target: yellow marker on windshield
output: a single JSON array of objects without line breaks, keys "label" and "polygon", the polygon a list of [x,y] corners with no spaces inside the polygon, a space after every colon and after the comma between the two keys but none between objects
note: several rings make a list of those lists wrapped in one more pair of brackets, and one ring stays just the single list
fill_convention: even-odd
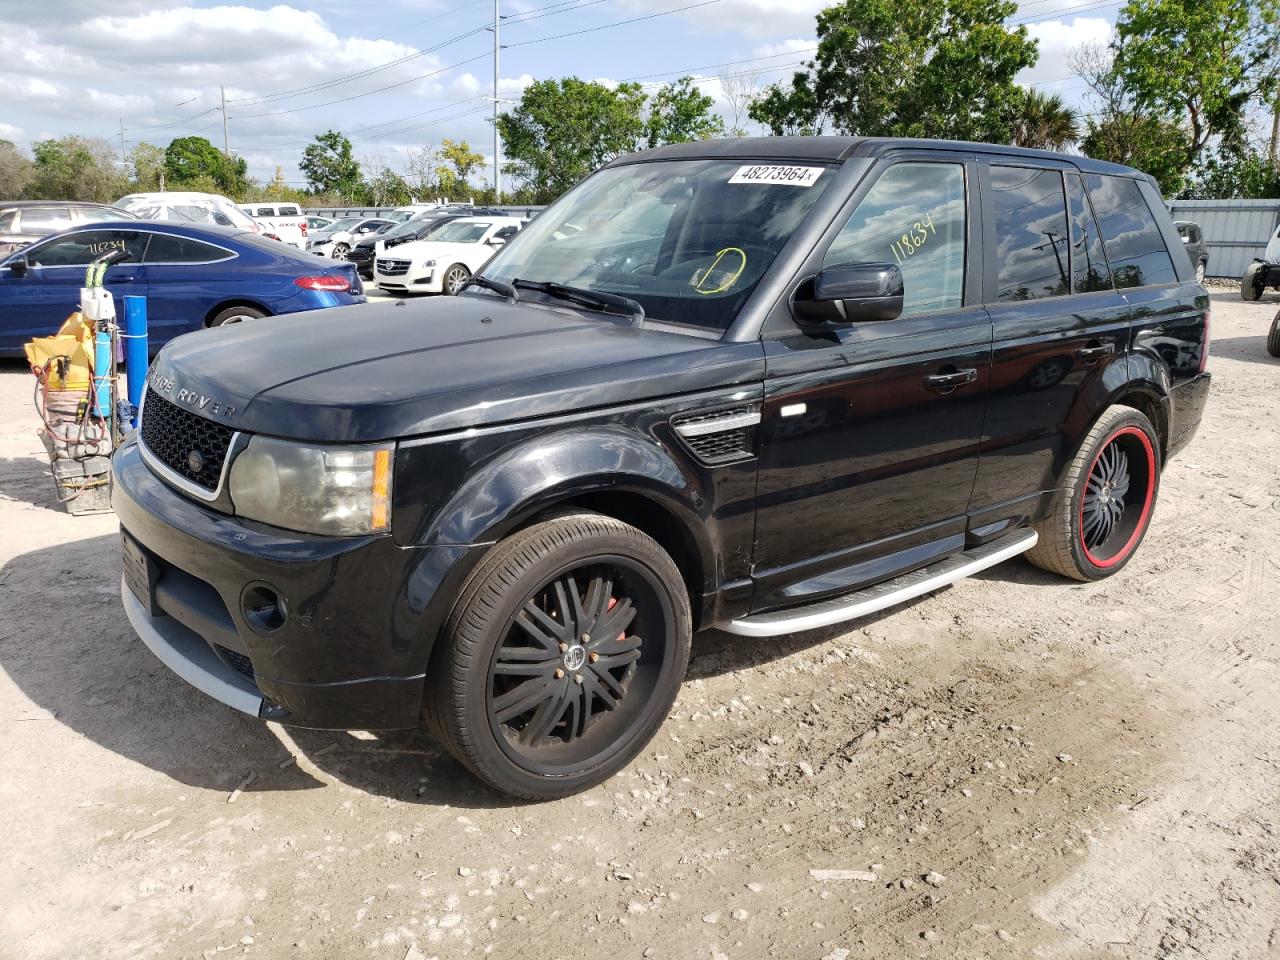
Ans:
[{"label": "yellow marker on windshield", "polygon": [[[719,250],[714,261],[703,273],[694,286],[696,292],[703,295],[712,295],[726,291],[735,284],[744,271],[747,260],[746,254],[742,249],[735,247],[729,247]],[[708,280],[716,271],[724,257],[732,253],[737,254],[740,260],[736,270],[732,272],[728,279],[713,289],[703,289],[702,284]]]}]

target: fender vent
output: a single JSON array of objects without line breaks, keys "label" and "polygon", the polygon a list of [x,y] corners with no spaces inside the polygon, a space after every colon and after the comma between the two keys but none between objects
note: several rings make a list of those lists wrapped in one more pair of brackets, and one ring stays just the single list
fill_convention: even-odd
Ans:
[{"label": "fender vent", "polygon": [[754,430],[761,420],[759,409],[753,405],[692,415],[675,420],[673,426],[684,442],[699,460],[712,466],[752,456]]}]

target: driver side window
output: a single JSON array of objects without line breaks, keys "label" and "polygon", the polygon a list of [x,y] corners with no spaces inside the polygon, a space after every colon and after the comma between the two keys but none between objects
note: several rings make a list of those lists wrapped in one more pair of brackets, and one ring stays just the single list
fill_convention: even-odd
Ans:
[{"label": "driver side window", "polygon": [[860,202],[825,254],[823,267],[857,263],[890,263],[898,266],[903,276],[905,297],[902,316],[961,306],[963,301],[967,216],[964,167],[960,163],[904,162],[888,168]]}]

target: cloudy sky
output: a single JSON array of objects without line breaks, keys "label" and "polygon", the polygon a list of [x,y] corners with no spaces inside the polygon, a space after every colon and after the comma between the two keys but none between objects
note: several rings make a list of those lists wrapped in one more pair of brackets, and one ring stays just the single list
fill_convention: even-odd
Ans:
[{"label": "cloudy sky", "polygon": [[[231,148],[247,159],[251,175],[266,181],[281,166],[287,180],[303,185],[296,161],[312,135],[333,127],[352,137],[358,156],[404,170],[407,150],[445,138],[465,139],[492,157],[491,93],[493,0],[314,0],[308,3],[226,3],[172,0],[0,0],[0,136],[22,145],[69,133],[102,136],[119,145],[121,122],[128,146],[144,140],[162,147],[173,137],[197,134],[222,144],[219,86],[226,87]],[[703,79],[706,91],[721,99],[718,74],[757,72],[762,83],[787,77],[813,49],[814,16],[825,0],[502,0],[501,97],[515,97],[531,80],[575,74],[583,78],[661,83],[687,72]],[[1084,89],[1066,62],[1067,51],[1085,40],[1107,40],[1120,0],[1024,0],[1018,16],[1040,42],[1040,62],[1018,79],[1078,103]]]}]

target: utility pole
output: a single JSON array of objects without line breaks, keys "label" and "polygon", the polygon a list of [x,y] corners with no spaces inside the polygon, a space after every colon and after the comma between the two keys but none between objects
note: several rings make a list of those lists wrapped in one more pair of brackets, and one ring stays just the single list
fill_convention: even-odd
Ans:
[{"label": "utility pole", "polygon": [[1273,108],[1273,122],[1269,148],[1269,160],[1274,165],[1277,159],[1277,155],[1278,141],[1280,141],[1280,94],[1278,92],[1276,102]]},{"label": "utility pole", "polygon": [[122,166],[127,170],[128,163],[127,158],[127,152],[125,136],[125,129],[122,117],[120,123],[121,160],[122,162]]},{"label": "utility pole", "polygon": [[229,158],[231,154],[229,143],[228,123],[225,92],[225,87],[220,87],[221,108],[224,137],[224,154]]},{"label": "utility pole", "polygon": [[501,203],[500,142],[500,134],[498,122],[500,106],[499,95],[499,76],[500,44],[499,31],[501,18],[499,8],[500,0],[494,0],[493,36],[494,40],[493,57],[493,124],[494,204]]}]

